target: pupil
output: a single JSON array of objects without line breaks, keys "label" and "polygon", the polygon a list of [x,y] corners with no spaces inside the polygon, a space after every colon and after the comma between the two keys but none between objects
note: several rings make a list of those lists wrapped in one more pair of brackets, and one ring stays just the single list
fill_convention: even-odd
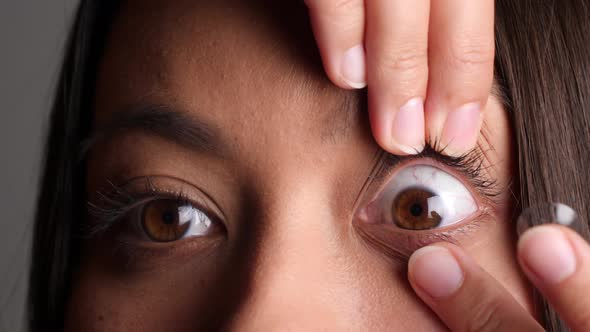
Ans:
[{"label": "pupil", "polygon": [[411,230],[423,230],[436,228],[440,224],[442,217],[435,211],[430,212],[429,198],[437,196],[433,193],[421,188],[410,188],[398,194],[392,205],[392,211],[391,211],[394,223],[401,228]]},{"label": "pupil", "polygon": [[414,217],[418,217],[422,214],[423,210],[422,205],[421,207],[419,203],[415,203],[410,206],[410,212]]},{"label": "pupil", "polygon": [[170,225],[174,223],[174,221],[175,217],[173,212],[169,211],[165,211],[162,215],[162,219],[165,224]]}]

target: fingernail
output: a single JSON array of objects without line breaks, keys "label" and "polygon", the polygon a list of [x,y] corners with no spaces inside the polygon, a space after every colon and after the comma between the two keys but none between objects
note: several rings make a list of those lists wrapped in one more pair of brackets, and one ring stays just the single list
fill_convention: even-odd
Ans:
[{"label": "fingernail", "polygon": [[363,45],[357,45],[347,50],[343,55],[341,66],[341,74],[346,83],[351,87],[356,89],[360,89],[366,87],[366,68],[365,53]]},{"label": "fingernail", "polygon": [[409,267],[412,278],[415,284],[432,297],[437,298],[450,296],[456,292],[460,287],[464,278],[462,269],[453,255],[445,248],[434,246],[429,246],[418,249],[411,257],[409,263]]},{"label": "fingernail", "polygon": [[394,142],[398,149],[407,154],[413,155],[422,151],[424,147],[424,139],[425,135],[424,122],[424,106],[422,98],[414,98],[409,101],[398,110],[393,120],[392,134]]},{"label": "fingernail", "polygon": [[481,110],[478,103],[470,103],[462,106],[456,110],[450,112],[447,116],[443,130],[441,140],[447,154],[456,155],[462,154],[473,148],[476,144],[479,131],[481,115]]},{"label": "fingernail", "polygon": [[520,256],[526,266],[532,272],[541,280],[549,284],[557,284],[572,275],[576,269],[576,258],[569,242],[561,230],[548,226],[539,226],[532,228],[524,233],[520,238],[518,248]]}]

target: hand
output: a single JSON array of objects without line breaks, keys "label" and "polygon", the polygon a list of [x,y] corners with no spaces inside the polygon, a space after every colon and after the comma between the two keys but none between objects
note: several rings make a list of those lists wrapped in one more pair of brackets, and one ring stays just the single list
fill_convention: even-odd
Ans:
[{"label": "hand", "polygon": [[368,84],[370,122],[374,137],[381,147],[392,153],[403,155],[416,153],[422,150],[427,138],[437,141],[447,154],[456,155],[464,153],[475,146],[482,122],[481,112],[485,107],[493,79],[494,39],[494,0],[447,0],[443,1],[417,0],[306,0],[314,32],[328,77],[337,85],[343,88],[361,88]]},{"label": "hand", "polygon": [[[453,331],[544,331],[529,313],[493,278],[482,269],[460,248],[447,242],[418,249],[411,257],[409,263],[409,281],[418,295],[442,320]],[[577,234],[564,226],[545,225],[532,228],[523,234],[518,243],[518,257],[520,265],[528,278],[548,300],[560,316],[574,332],[590,331],[590,297],[588,296],[590,287],[590,246]]]}]

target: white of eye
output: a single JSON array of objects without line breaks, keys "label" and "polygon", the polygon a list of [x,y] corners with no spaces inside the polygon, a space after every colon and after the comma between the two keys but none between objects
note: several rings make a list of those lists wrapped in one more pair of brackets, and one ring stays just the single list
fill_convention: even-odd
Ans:
[{"label": "white of eye", "polygon": [[213,223],[209,217],[202,211],[192,206],[187,204],[178,207],[178,212],[179,224],[190,223],[190,226],[186,233],[182,238],[190,237],[195,236],[203,236],[208,234],[212,229]]},{"label": "white of eye", "polygon": [[468,217],[477,211],[478,207],[473,197],[470,192],[458,179],[446,172],[438,168],[428,165],[412,165],[401,170],[391,179],[389,184],[383,190],[383,195],[380,199],[378,205],[381,211],[383,221],[392,222],[392,216],[391,207],[398,194],[412,188],[425,190],[434,194],[434,196],[428,198],[428,216],[434,211],[443,218],[437,227],[442,227],[454,224]]}]

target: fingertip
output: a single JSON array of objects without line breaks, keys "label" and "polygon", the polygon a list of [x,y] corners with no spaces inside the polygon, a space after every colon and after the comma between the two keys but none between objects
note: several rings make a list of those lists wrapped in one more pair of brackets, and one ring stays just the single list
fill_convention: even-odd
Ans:
[{"label": "fingertip", "polygon": [[367,86],[366,77],[366,58],[364,46],[360,44],[350,48],[344,52],[341,58],[340,73],[345,88],[357,89],[361,89]]},{"label": "fingertip", "polygon": [[578,264],[586,269],[590,269],[590,244],[587,239],[583,238],[580,234],[569,228],[561,226],[563,229],[563,231],[569,239],[578,260]]},{"label": "fingertip", "polygon": [[334,44],[329,46],[320,44],[318,39],[318,44],[320,48],[320,54],[325,72],[331,82],[339,88],[347,90],[356,90],[365,88],[367,86],[366,75],[366,57],[363,45],[357,45],[349,48],[344,51],[339,50]]},{"label": "fingertip", "polygon": [[[414,147],[403,145],[398,142],[391,136],[391,132],[384,129],[373,129],[373,136],[377,144],[384,150],[391,154],[399,156],[409,156],[416,155],[420,154],[423,150],[425,146],[424,144],[419,145]],[[372,127],[383,127],[383,125],[376,125]]]},{"label": "fingertip", "polygon": [[483,119],[482,114],[482,108],[480,103],[476,102],[471,102],[463,105],[454,110],[452,110],[447,114],[441,133],[440,143],[444,148],[443,153],[452,156],[459,156],[465,154],[476,146]]},{"label": "fingertip", "polygon": [[557,284],[574,274],[577,264],[577,258],[568,237],[559,226],[551,225],[542,225],[531,228],[523,233],[518,242],[517,248],[519,259],[523,265],[525,272],[540,282],[548,285]]},{"label": "fingertip", "polygon": [[320,53],[325,71],[331,82],[342,89],[360,89],[366,87],[367,83],[366,74],[366,59],[363,39],[365,18],[364,11],[364,2],[360,0],[349,1],[333,0],[306,0],[305,3],[309,10],[310,19],[314,34]]},{"label": "fingertip", "polygon": [[424,108],[422,98],[417,97],[411,99],[396,111],[382,105],[372,110],[372,118],[371,122],[374,136],[378,144],[385,150],[396,155],[415,155],[421,153],[425,146]]},{"label": "fingertip", "polygon": [[411,256],[408,265],[408,274],[412,285],[417,287],[433,298],[447,297],[453,294],[460,288],[464,278],[464,272],[456,257],[444,246],[430,245],[419,249]]},{"label": "fingertip", "polygon": [[398,109],[393,119],[392,127],[392,139],[398,146],[400,150],[407,154],[415,154],[419,153],[423,150],[425,143],[424,107],[424,103],[421,97],[417,97],[411,99]]}]

